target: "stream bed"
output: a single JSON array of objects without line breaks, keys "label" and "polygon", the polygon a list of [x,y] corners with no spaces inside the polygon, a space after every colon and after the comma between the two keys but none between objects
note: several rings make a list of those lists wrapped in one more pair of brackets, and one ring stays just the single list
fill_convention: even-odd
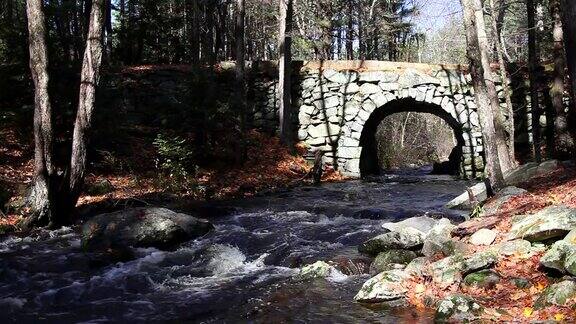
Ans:
[{"label": "stream bed", "polygon": [[419,313],[411,309],[367,308],[353,301],[353,297],[369,276],[353,269],[349,273],[320,280],[302,282],[293,279],[301,266],[320,260],[349,263],[351,268],[360,267],[354,260],[366,260],[357,251],[357,246],[365,240],[384,232],[380,225],[384,222],[393,222],[416,216],[448,217],[456,222],[464,220],[460,213],[443,209],[444,204],[464,191],[470,183],[445,176],[430,176],[424,170],[414,173],[398,174],[324,185],[320,187],[302,187],[246,200],[214,203],[189,212],[209,219],[217,229],[201,239],[184,243],[174,250],[135,249],[130,260],[108,264],[95,264],[90,256],[82,252],[79,231],[76,227],[38,233],[24,238],[12,236],[0,238],[0,311],[2,322],[78,322],[91,323],[128,321],[133,322],[272,323],[293,322],[348,323],[368,323],[429,322],[433,314]]}]

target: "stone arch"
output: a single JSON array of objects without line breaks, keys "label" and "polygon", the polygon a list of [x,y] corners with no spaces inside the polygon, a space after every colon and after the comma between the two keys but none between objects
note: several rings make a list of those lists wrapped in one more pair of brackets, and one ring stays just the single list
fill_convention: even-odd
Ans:
[{"label": "stone arch", "polygon": [[[462,149],[460,168],[461,176],[475,178],[480,176],[484,167],[482,135],[473,96],[469,94],[453,93],[437,83],[421,84],[412,87],[400,88],[398,83],[379,84],[379,90],[370,83],[366,83],[366,89],[361,85],[359,91],[349,103],[351,107],[357,107],[357,109],[345,109],[346,121],[342,127],[340,139],[338,143],[338,165],[345,174],[359,178],[368,166],[362,164],[368,154],[373,153],[365,150],[371,142],[367,134],[374,134],[379,122],[389,115],[398,112],[405,112],[409,111],[431,113],[445,120],[454,131],[458,144]],[[351,113],[353,117],[348,117]]]},{"label": "stone arch", "polygon": [[370,116],[365,122],[362,130],[359,144],[361,148],[360,165],[359,164],[361,176],[380,173],[376,145],[377,141],[375,137],[378,126],[385,118],[393,114],[403,112],[430,113],[442,119],[450,126],[453,131],[459,149],[458,156],[460,166],[464,162],[462,151],[466,144],[464,137],[465,130],[461,122],[457,121],[458,115],[452,114],[436,104],[424,101],[417,101],[415,98],[409,97],[393,100],[374,110]]}]

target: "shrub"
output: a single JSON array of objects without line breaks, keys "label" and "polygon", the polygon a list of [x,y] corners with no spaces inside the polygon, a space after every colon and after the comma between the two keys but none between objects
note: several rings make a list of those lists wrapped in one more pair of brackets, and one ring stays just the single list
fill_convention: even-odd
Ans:
[{"label": "shrub", "polygon": [[164,134],[158,134],[153,143],[158,152],[158,156],[155,161],[156,167],[159,171],[159,179],[165,188],[172,191],[186,191],[195,190],[197,186],[195,179],[197,171],[197,166],[192,163],[193,151],[189,146],[186,140],[178,136],[171,136]]}]

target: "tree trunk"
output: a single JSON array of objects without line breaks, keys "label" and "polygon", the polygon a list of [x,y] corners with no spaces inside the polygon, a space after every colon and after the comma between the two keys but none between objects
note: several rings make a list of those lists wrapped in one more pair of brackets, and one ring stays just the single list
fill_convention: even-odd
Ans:
[{"label": "tree trunk", "polygon": [[564,38],[561,13],[560,10],[560,0],[550,0],[551,16],[554,22],[553,31],[553,56],[554,64],[553,83],[550,92],[551,99],[555,114],[554,119],[554,144],[553,148],[555,153],[555,157],[566,158],[574,153],[574,141],[573,134],[569,131],[568,120],[564,105],[564,95],[565,89],[564,85],[566,64],[563,40]]},{"label": "tree trunk", "polygon": [[291,115],[292,111],[291,100],[291,54],[293,5],[292,0],[279,0],[280,8],[279,37],[279,73],[278,96],[280,103],[279,107],[280,127],[280,138],[283,144],[288,147],[292,147]]},{"label": "tree trunk", "polygon": [[534,0],[526,0],[528,27],[528,43],[529,67],[530,71],[529,75],[530,83],[530,94],[532,122],[532,132],[533,154],[535,162],[540,162],[542,158],[541,155],[541,141],[540,118],[541,114],[539,102],[538,86],[539,64],[538,53],[536,41],[536,36],[535,7]]},{"label": "tree trunk", "polygon": [[106,28],[105,26],[106,32],[106,53],[108,65],[112,60],[113,42],[113,35],[112,12],[112,0],[107,0],[106,3]]},{"label": "tree trunk", "polygon": [[353,0],[348,0],[348,11],[346,37],[346,45],[347,59],[349,60],[353,60],[354,58],[353,45],[354,36],[353,13]]},{"label": "tree trunk", "polygon": [[500,66],[499,71],[505,98],[507,119],[504,117],[507,136],[508,155],[514,162],[515,158],[515,132],[514,113],[512,99],[511,100],[510,79],[507,70],[506,62],[504,58],[503,49],[502,45],[499,40],[500,38],[500,30],[498,26],[498,19],[497,15],[499,14],[495,5],[494,0],[490,0],[491,18],[491,23],[494,36],[494,43],[499,65]]},{"label": "tree trunk", "polygon": [[247,156],[246,139],[245,141],[246,131],[246,90],[245,67],[245,38],[244,34],[245,30],[245,4],[244,0],[236,0],[237,9],[236,14],[235,36],[236,50],[236,91],[237,91],[235,100],[238,106],[238,110],[240,115],[240,136],[242,137],[240,140],[240,148],[237,157],[238,164],[243,164],[246,160]]},{"label": "tree trunk", "polygon": [[503,174],[500,163],[500,156],[498,148],[496,129],[494,123],[494,113],[487,83],[489,82],[491,73],[488,61],[487,47],[482,44],[486,42],[485,33],[482,27],[484,24],[482,6],[480,0],[461,0],[464,16],[464,21],[467,39],[467,51],[475,94],[476,101],[478,106],[478,113],[483,132],[484,141],[487,177],[493,189],[498,189],[504,186]]},{"label": "tree trunk", "polygon": [[85,175],[87,146],[89,141],[89,134],[91,129],[96,90],[99,80],[103,49],[102,34],[105,18],[104,19],[105,0],[93,0],[90,16],[90,20],[81,74],[79,102],[73,134],[72,149],[72,154],[70,164],[69,197],[67,201],[68,205],[63,207],[72,211],[75,206],[81,191]]},{"label": "tree trunk", "polygon": [[570,79],[570,90],[572,98],[569,114],[569,123],[573,122],[573,117],[576,113],[576,1],[572,0],[561,0],[561,9],[563,24],[563,28],[564,46],[566,53],[568,72]]},{"label": "tree trunk", "polygon": [[48,86],[49,82],[48,67],[48,55],[46,45],[46,38],[45,17],[42,5],[42,0],[27,0],[27,10],[29,37],[30,65],[31,73],[35,88],[34,131],[35,152],[34,165],[34,173],[30,203],[34,213],[26,222],[25,226],[48,225],[55,215],[52,213],[51,184],[54,174],[54,167],[52,161],[52,154],[53,138],[51,108]]}]

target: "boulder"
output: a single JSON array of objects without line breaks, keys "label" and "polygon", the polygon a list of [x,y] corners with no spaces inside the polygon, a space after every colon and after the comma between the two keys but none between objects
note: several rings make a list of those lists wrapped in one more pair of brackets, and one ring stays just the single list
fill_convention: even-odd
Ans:
[{"label": "boulder", "polygon": [[447,287],[453,284],[461,281],[462,277],[462,272],[461,274],[463,257],[460,255],[456,255],[454,256],[448,257],[435,262],[430,265],[430,275],[435,283],[442,287]]},{"label": "boulder", "polygon": [[381,273],[365,282],[360,290],[354,298],[356,301],[368,303],[376,303],[390,301],[400,299],[405,297],[408,290],[403,284],[410,276],[405,272],[401,270],[389,270]]},{"label": "boulder", "polygon": [[510,232],[507,239],[512,240],[521,238],[530,241],[541,241],[553,238],[565,236],[570,231],[576,228],[576,210],[563,205],[556,205],[544,209],[533,215],[529,215],[516,218],[513,222]]},{"label": "boulder", "polygon": [[519,240],[515,240],[501,243],[498,247],[498,254],[505,256],[527,256],[531,254],[532,250],[532,244],[528,241],[521,239],[517,239]]},{"label": "boulder", "polygon": [[496,238],[497,234],[497,232],[493,230],[487,229],[480,229],[480,230],[473,234],[470,238],[470,243],[478,246],[483,245],[487,246],[492,244]]},{"label": "boulder", "polygon": [[390,250],[379,253],[372,264],[370,268],[370,273],[375,274],[385,271],[399,268],[403,268],[414,259],[417,257],[416,253],[412,251],[406,250]]},{"label": "boulder", "polygon": [[516,185],[526,181],[533,177],[537,174],[538,164],[533,162],[519,166],[516,168],[505,173],[504,176],[506,183],[510,185]]},{"label": "boulder", "polygon": [[567,301],[571,299],[576,297],[576,282],[570,280],[566,280],[561,282],[551,285],[545,289],[535,303],[535,308],[540,309],[549,306],[556,305],[561,306],[566,305]]},{"label": "boulder", "polygon": [[576,230],[573,230],[562,240],[555,242],[541,258],[539,263],[544,267],[557,270],[561,272],[567,272],[573,275],[576,275]]},{"label": "boulder", "polygon": [[84,224],[82,232],[82,246],[88,250],[105,250],[109,248],[139,247],[171,248],[176,245],[205,235],[215,227],[208,221],[166,209],[154,207],[150,208],[136,208],[95,216]]},{"label": "boulder", "polygon": [[496,263],[498,259],[496,251],[491,250],[487,250],[471,254],[473,255],[466,256],[462,262],[461,268],[461,272],[465,274],[490,267]]},{"label": "boulder", "polygon": [[308,280],[320,278],[326,278],[334,276],[346,276],[343,274],[333,266],[323,261],[318,261],[314,263],[303,267],[295,278],[302,280]]},{"label": "boulder", "polygon": [[469,188],[469,189],[474,197],[475,201],[470,201],[470,195],[467,191],[463,193],[446,204],[445,207],[449,209],[467,210],[468,209],[474,208],[477,203],[481,203],[487,199],[486,187],[484,183],[482,182],[477,184]]},{"label": "boulder", "polygon": [[439,220],[426,216],[420,216],[418,217],[412,217],[396,223],[389,222],[382,224],[382,227],[391,231],[397,231],[404,228],[410,227],[418,230],[426,234],[428,234],[432,228],[440,222]]},{"label": "boulder", "polygon": [[455,226],[451,224],[449,220],[443,219],[434,226],[429,232],[424,240],[423,248],[422,249],[422,254],[428,257],[430,257],[436,254],[441,253],[446,256],[450,256],[460,249],[459,244],[451,238],[451,233]]},{"label": "boulder", "polygon": [[445,298],[438,303],[434,320],[435,322],[444,323],[448,322],[452,323],[469,322],[476,320],[483,312],[483,307],[480,305],[470,297],[463,295],[454,295]]},{"label": "boulder", "polygon": [[424,240],[425,234],[418,230],[409,227],[396,231],[382,234],[363,243],[358,248],[359,252],[374,256],[378,255],[381,252],[393,249],[400,249],[411,250],[421,246]]},{"label": "boulder", "polygon": [[496,193],[495,196],[490,199],[483,207],[482,215],[492,215],[498,212],[502,205],[503,205],[509,200],[514,197],[521,195],[527,192],[526,190],[512,186],[508,186]]},{"label": "boulder", "polygon": [[481,271],[470,273],[462,280],[465,285],[490,289],[500,282],[501,276],[496,272],[492,270],[481,270]]},{"label": "boulder", "polygon": [[568,242],[564,241],[558,241],[553,244],[550,248],[540,259],[540,264],[545,267],[551,269],[557,270],[561,272],[565,272],[566,270],[564,263],[565,263],[567,253],[571,248],[574,249]]},{"label": "boulder", "polygon": [[414,259],[405,267],[404,271],[411,275],[417,276],[421,276],[424,275],[426,265],[428,261],[428,258],[424,257],[419,257]]}]

